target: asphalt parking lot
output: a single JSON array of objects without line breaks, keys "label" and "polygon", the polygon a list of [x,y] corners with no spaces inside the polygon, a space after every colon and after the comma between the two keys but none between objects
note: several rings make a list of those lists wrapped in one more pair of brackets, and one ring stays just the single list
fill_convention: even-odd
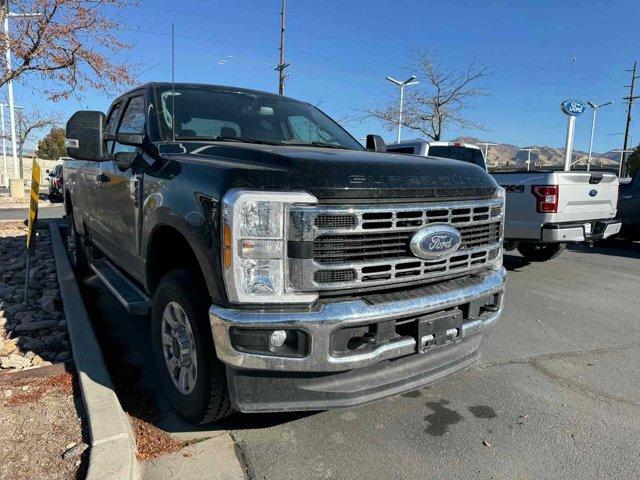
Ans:
[{"label": "asphalt parking lot", "polygon": [[[487,339],[481,365],[430,387],[359,408],[304,414],[235,415],[219,425],[193,430],[173,415],[156,387],[147,339],[148,331],[145,319],[127,316],[112,297],[94,278],[85,282],[84,294],[105,354],[136,377],[139,387],[151,391],[160,413],[154,422],[162,429],[181,438],[200,438],[218,435],[223,429],[231,432],[251,479],[335,479],[570,478],[640,478],[640,289],[640,245],[614,240],[596,248],[574,247],[552,262],[528,265],[518,254],[504,256],[510,273],[504,317]],[[190,478],[187,473],[172,472],[179,478]]]}]

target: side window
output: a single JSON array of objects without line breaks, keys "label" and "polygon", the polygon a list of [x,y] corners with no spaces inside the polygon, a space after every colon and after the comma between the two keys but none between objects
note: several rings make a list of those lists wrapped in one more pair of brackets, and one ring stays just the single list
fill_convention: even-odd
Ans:
[{"label": "side window", "polygon": [[[121,111],[123,103],[119,102],[114,105],[107,119],[106,128],[106,134],[115,134],[116,132],[117,122],[120,116]],[[107,143],[107,152],[111,152],[113,148],[114,141],[110,140]]]},{"label": "side window", "polygon": [[[130,99],[122,116],[117,133],[126,133],[139,134],[145,132],[145,121],[144,100],[142,96],[137,96]],[[121,152],[134,152],[136,147],[124,145],[115,142],[114,153]]]}]

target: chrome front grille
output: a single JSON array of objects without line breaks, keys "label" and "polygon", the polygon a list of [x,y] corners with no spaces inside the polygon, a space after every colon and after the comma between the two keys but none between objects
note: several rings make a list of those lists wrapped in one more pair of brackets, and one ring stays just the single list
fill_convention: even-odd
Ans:
[{"label": "chrome front grille", "polygon": [[[452,277],[482,269],[499,255],[502,241],[503,199],[484,200],[426,204],[356,206],[311,206],[291,207],[289,211],[289,283],[291,288],[302,291],[321,290],[337,290]],[[416,257],[409,248],[410,241],[417,230],[432,224],[444,224],[453,226],[460,231],[462,239],[460,249],[448,259],[426,260]]]},{"label": "chrome front grille", "polygon": [[[327,264],[361,262],[393,258],[413,257],[409,247],[409,243],[414,233],[413,231],[395,233],[391,232],[377,233],[330,235],[322,235],[314,240],[313,249],[313,259],[320,264]],[[470,225],[458,228],[462,236],[461,251],[469,248],[492,244],[498,241],[500,236],[500,221],[492,223],[477,225]]]}]

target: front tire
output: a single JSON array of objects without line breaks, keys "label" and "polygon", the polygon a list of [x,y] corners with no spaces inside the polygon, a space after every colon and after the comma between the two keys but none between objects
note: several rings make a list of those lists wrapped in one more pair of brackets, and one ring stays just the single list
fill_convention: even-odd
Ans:
[{"label": "front tire", "polygon": [[184,419],[193,424],[207,423],[221,419],[232,413],[226,379],[226,368],[216,357],[208,319],[208,293],[194,271],[185,269],[178,269],[170,272],[163,277],[155,293],[151,316],[151,329],[154,358],[163,389],[173,407]]},{"label": "front tire", "polygon": [[73,212],[72,210],[67,214],[68,224],[67,247],[68,250],[70,261],[77,276],[81,278],[87,275],[90,271],[89,264],[86,252],[85,242],[83,236],[77,231]]},{"label": "front tire", "polygon": [[536,243],[520,243],[516,249],[522,254],[524,258],[531,262],[544,262],[558,257],[566,248],[567,244],[565,243],[554,243],[550,244]]}]

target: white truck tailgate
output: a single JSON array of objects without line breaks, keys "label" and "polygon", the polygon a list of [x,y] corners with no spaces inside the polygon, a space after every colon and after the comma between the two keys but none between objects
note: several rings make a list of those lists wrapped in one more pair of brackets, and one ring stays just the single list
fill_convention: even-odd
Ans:
[{"label": "white truck tailgate", "polygon": [[609,173],[593,172],[559,172],[555,174],[559,187],[558,210],[551,221],[556,222],[569,222],[587,220],[595,220],[606,219],[615,217],[617,207],[618,191],[619,184],[617,176]]}]

